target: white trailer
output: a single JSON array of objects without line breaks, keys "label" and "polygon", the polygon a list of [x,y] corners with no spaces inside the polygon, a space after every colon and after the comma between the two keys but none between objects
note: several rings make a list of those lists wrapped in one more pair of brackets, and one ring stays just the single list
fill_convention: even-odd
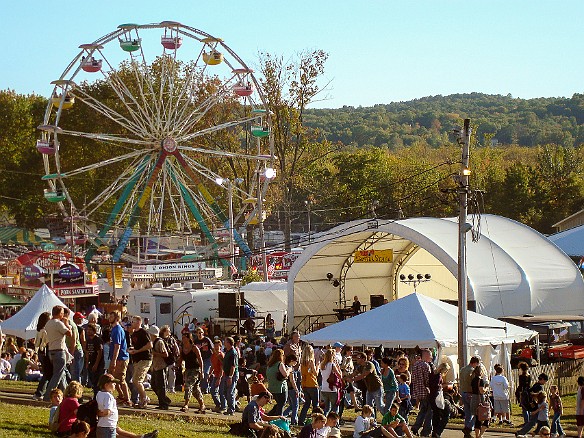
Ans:
[{"label": "white trailer", "polygon": [[[193,282],[184,284],[176,283],[167,288],[163,288],[162,284],[154,284],[152,288],[130,291],[127,306],[129,314],[148,318],[150,324],[155,324],[159,327],[169,325],[175,334],[179,336],[183,326],[196,317],[200,323],[206,318],[217,321],[219,317],[219,293],[230,293],[235,294],[236,290],[232,288],[203,288],[201,284]],[[281,332],[284,328],[286,320],[287,300],[274,299],[274,293],[269,291],[261,293],[252,290],[246,291],[243,287],[244,300],[257,309],[256,316],[264,317],[270,312],[276,323],[276,330]]]}]

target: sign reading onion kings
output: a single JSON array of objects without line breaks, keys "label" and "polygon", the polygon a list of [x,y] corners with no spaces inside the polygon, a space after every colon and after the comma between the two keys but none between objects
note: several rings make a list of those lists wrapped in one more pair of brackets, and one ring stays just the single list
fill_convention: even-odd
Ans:
[{"label": "sign reading onion kings", "polygon": [[354,252],[354,263],[389,263],[393,262],[393,249],[379,250],[372,250],[359,250]]}]

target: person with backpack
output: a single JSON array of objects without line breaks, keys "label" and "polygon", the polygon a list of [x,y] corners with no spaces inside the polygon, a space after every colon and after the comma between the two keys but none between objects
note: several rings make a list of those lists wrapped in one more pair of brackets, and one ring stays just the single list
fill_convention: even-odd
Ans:
[{"label": "person with backpack", "polygon": [[156,325],[150,325],[147,331],[150,335],[153,344],[152,355],[153,356],[152,363],[151,374],[152,378],[151,382],[152,388],[158,399],[158,409],[164,410],[168,410],[171,400],[166,394],[166,376],[165,371],[167,366],[167,359],[169,356],[164,340],[159,336],[160,332]]},{"label": "person with backpack", "polygon": [[525,424],[529,421],[529,417],[531,398],[529,391],[531,384],[531,376],[529,373],[529,365],[525,362],[521,362],[517,365],[520,372],[518,379],[518,383],[515,394],[517,403],[521,406],[523,419]]}]

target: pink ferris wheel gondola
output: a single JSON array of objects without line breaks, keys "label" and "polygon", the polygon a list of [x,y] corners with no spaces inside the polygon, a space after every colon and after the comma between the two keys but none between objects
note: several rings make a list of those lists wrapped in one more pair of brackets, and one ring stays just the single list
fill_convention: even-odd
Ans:
[{"label": "pink ferris wheel gondola", "polygon": [[36,145],[38,152],[48,155],[54,155],[55,153],[55,146],[53,141],[39,140],[37,140]]},{"label": "pink ferris wheel gondola", "polygon": [[81,68],[86,72],[97,72],[101,70],[102,66],[102,60],[96,60],[96,59],[92,57],[87,57],[89,58],[84,58],[82,61]]}]

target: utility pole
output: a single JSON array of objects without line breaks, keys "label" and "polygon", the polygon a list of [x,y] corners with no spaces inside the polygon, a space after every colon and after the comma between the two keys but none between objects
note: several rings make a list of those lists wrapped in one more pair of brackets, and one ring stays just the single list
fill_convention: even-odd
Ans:
[{"label": "utility pole", "polygon": [[460,174],[458,180],[459,186],[458,190],[459,200],[459,231],[458,264],[458,355],[459,368],[461,368],[468,363],[467,350],[467,318],[468,302],[466,252],[466,234],[469,230],[467,223],[467,215],[470,171],[469,167],[470,141],[471,134],[470,119],[465,119],[462,133],[459,132],[458,142],[462,146],[461,167]]}]

